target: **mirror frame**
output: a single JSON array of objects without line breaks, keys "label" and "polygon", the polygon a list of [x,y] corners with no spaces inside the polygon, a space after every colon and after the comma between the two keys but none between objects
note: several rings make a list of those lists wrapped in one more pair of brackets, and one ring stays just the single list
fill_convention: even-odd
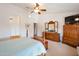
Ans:
[{"label": "mirror frame", "polygon": [[[53,22],[55,21],[50,21],[47,23],[45,23],[45,31],[54,32],[58,32],[58,22],[57,21]],[[52,27],[50,31],[50,28],[52,26],[54,27]]]},{"label": "mirror frame", "polygon": [[48,31],[53,32],[55,32],[55,22],[51,21],[49,21],[48,24]]}]

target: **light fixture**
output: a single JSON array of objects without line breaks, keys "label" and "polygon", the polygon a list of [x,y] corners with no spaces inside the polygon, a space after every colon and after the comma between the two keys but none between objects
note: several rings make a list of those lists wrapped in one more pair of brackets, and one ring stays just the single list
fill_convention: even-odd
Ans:
[{"label": "light fixture", "polygon": [[36,12],[36,13],[40,11],[37,9],[35,9],[34,12]]},{"label": "light fixture", "polygon": [[40,8],[38,7],[34,8],[37,10]]},{"label": "light fixture", "polygon": [[38,13],[39,11],[39,7],[35,7],[37,8],[34,8],[34,12]]},{"label": "light fixture", "polygon": [[79,18],[75,18],[75,21],[79,21]]}]

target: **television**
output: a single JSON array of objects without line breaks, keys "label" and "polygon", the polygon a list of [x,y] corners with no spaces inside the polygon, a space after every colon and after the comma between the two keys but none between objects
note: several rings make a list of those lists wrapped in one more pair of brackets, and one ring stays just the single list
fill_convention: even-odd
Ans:
[{"label": "television", "polygon": [[79,23],[79,20],[77,21],[74,19],[79,18],[79,13],[78,15],[74,15],[66,17],[65,18],[65,24],[72,24]]}]

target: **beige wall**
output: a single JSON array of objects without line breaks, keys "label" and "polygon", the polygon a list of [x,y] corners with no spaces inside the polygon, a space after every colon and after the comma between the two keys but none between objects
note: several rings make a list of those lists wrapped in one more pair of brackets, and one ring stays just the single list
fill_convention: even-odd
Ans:
[{"label": "beige wall", "polygon": [[[27,18],[27,14],[25,10],[16,6],[9,4],[0,4],[0,38],[9,37],[7,36],[19,34],[23,36],[25,36],[26,32],[25,34],[25,25]],[[11,18],[13,18],[13,20],[11,24],[9,21],[10,17]],[[20,24],[18,24],[18,19],[20,21]],[[19,28],[20,25],[20,30]],[[19,17],[20,18],[18,18],[18,17]]]},{"label": "beige wall", "polygon": [[[40,15],[36,17],[37,16],[32,15],[34,16],[30,17],[28,21],[32,24],[34,21],[38,23],[38,35],[41,35],[45,28],[45,22],[49,22],[50,20],[54,20],[58,21],[58,31],[61,35],[62,37],[63,29],[64,21],[66,20],[64,20],[66,16],[75,15],[73,14],[78,14],[79,12],[66,12],[64,13],[57,13],[55,14],[51,13]],[[33,28],[29,29],[31,31]],[[31,17],[35,17],[35,19],[33,18]],[[33,22],[30,21],[31,19],[32,21]],[[36,19],[37,18],[37,21]],[[30,32],[30,33],[31,33],[32,32]]]},{"label": "beige wall", "polygon": [[[30,24],[29,31],[29,37],[32,37],[33,35],[33,24],[34,22],[38,23],[38,35],[41,35],[44,30],[45,26],[45,22],[47,22],[51,20],[52,19],[56,20],[57,22],[58,20],[58,32],[61,33],[62,36],[63,31],[64,17],[67,16],[75,14],[78,14],[79,12],[73,12],[75,11],[71,12],[59,13],[47,13],[47,12],[41,15],[32,14],[31,17],[28,17],[29,15],[26,10],[23,9],[17,6],[9,4],[0,4],[0,38],[7,37],[11,35],[12,33],[12,35],[19,34],[22,36],[26,36],[25,22],[26,24]],[[17,23],[13,25],[14,26],[15,25],[14,29],[13,26],[12,29],[14,31],[11,31],[11,26],[9,22],[9,18],[11,17],[15,17],[13,18],[18,17],[19,17],[19,24],[18,26]],[[16,26],[17,25],[17,28]],[[14,33],[15,32],[17,33]]]}]

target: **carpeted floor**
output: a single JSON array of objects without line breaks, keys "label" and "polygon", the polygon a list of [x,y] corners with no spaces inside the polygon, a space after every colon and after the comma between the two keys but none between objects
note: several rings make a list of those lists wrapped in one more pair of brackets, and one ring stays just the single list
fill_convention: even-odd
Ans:
[{"label": "carpeted floor", "polygon": [[48,48],[46,56],[77,56],[78,55],[77,50],[77,49],[65,44],[59,43],[61,42],[48,41]]}]

